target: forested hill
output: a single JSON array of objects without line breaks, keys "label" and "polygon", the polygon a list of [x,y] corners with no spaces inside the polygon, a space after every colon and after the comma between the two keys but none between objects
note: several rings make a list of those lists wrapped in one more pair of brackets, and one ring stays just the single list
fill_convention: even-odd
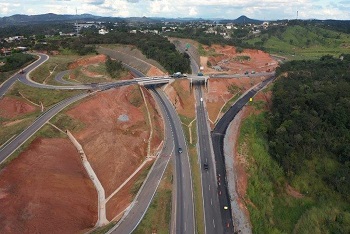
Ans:
[{"label": "forested hill", "polygon": [[[273,90],[272,112],[268,134],[270,152],[283,168],[286,174],[291,180],[305,173],[315,175],[315,179],[319,180],[319,184],[311,184],[305,181],[305,190],[312,190],[316,199],[327,201],[341,196],[349,205],[350,199],[350,82],[350,55],[343,55],[342,59],[325,56],[316,61],[292,61],[281,65],[276,74],[281,76],[275,83]],[[328,193],[325,187],[331,188],[332,194]]]}]

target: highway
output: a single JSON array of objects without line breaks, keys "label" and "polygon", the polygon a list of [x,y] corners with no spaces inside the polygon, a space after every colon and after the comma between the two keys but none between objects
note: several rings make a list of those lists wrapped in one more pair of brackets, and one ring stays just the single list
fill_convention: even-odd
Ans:
[{"label": "highway", "polygon": [[[216,169],[217,177],[220,178],[221,183],[218,183],[218,187],[219,199],[222,222],[224,229],[224,233],[233,233],[234,231],[232,216],[232,212],[230,202],[230,197],[228,192],[226,175],[225,162],[223,147],[223,142],[227,128],[236,115],[243,107],[249,100],[252,97],[260,90],[264,87],[271,81],[275,78],[273,76],[260,83],[255,89],[251,90],[241,97],[224,115],[219,121],[216,125],[211,135],[215,157],[216,163]],[[227,209],[223,209],[223,207],[227,207]]]},{"label": "highway", "polygon": [[[161,101],[167,112],[167,115],[170,120],[172,124],[172,131],[174,136],[175,154],[174,160],[175,174],[174,178],[175,182],[175,193],[173,190],[173,195],[175,198],[176,203],[175,208],[173,212],[175,218],[175,222],[171,231],[171,233],[180,233],[178,234],[186,233],[191,234],[195,233],[196,228],[195,227],[194,211],[193,200],[193,196],[192,179],[188,153],[185,138],[180,120],[174,108],[171,103],[167,98],[163,91],[157,91],[156,93],[158,97]],[[179,153],[177,149],[182,148],[182,153]]]},{"label": "highway", "polygon": [[[215,162],[214,157],[212,153],[211,142],[208,119],[203,96],[201,86],[195,84],[196,105],[197,125],[198,141],[199,147],[198,147],[200,159],[201,177],[202,184],[203,204],[204,208],[205,230],[206,233],[223,233],[223,229],[220,209],[223,209],[220,206],[218,197],[216,173],[215,172]],[[208,168],[206,171],[203,167],[204,163],[208,164]]]}]

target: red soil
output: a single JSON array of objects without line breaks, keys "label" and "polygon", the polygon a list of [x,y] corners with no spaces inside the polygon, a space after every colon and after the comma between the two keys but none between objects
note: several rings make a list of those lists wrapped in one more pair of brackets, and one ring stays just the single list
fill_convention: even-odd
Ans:
[{"label": "red soil", "polygon": [[218,116],[218,114],[220,118],[223,113],[220,113],[220,110],[223,105],[235,95],[230,93],[228,89],[229,85],[236,85],[240,90],[241,94],[264,79],[263,77],[253,77],[251,78],[234,78],[230,79],[212,78],[209,79],[209,92],[207,92],[205,96],[206,98],[206,102],[210,120],[214,122]]},{"label": "red soil", "polygon": [[147,73],[146,75],[149,76],[164,76],[165,74],[165,73],[161,71],[161,70],[154,66],[151,66],[151,67]]},{"label": "red soil", "polygon": [[[136,169],[144,160],[147,155],[147,144],[150,133],[147,121],[147,115],[139,89],[134,86],[128,86],[99,93],[83,102],[67,112],[73,119],[77,119],[85,124],[84,130],[74,134],[83,147],[89,161],[96,174],[104,187],[107,197],[121,185]],[[151,121],[156,124],[159,130],[154,132],[154,140],[152,146],[153,150],[158,147],[157,143],[162,139],[163,129],[163,124],[159,114],[153,114],[155,120]],[[129,204],[130,200],[124,199],[119,201],[119,206],[114,206],[112,210],[108,210],[109,218],[117,215],[120,211],[120,207],[125,207]],[[142,103],[140,107],[133,106],[130,101],[139,97]],[[127,115],[130,120],[123,122],[118,120],[119,115]],[[119,193],[125,194],[122,190]]]},{"label": "red soil", "polygon": [[[227,46],[213,45],[210,47],[207,46],[203,48],[208,51],[215,51],[216,55],[215,56],[203,57],[201,58],[203,67],[206,74],[216,73],[241,74],[245,73],[245,71],[255,71],[257,72],[274,71],[278,64],[269,54],[259,50],[246,49],[241,53],[236,53],[236,48],[232,46]],[[212,66],[218,65],[222,67],[224,71],[220,72],[208,67],[206,61],[210,62]],[[239,61],[239,56],[249,56],[251,60],[243,60]]]},{"label": "red soil", "polygon": [[195,109],[194,98],[193,93],[190,92],[190,84],[189,80],[183,79],[179,80],[177,80],[170,85],[166,86],[165,92],[171,102],[175,107],[176,111],[180,114],[186,116],[190,118],[195,118]]},{"label": "red soil", "polygon": [[90,179],[86,173],[81,163],[80,156],[71,142],[67,139],[37,139],[29,145],[29,149],[22,153],[0,172],[0,233],[77,233],[93,227],[97,219],[97,194]]},{"label": "red soil", "polygon": [[80,66],[85,66],[99,63],[104,62],[106,61],[107,57],[104,55],[95,55],[97,56],[83,58],[69,64],[68,68],[70,69],[74,69]]},{"label": "red soil", "polygon": [[7,118],[16,118],[16,117],[24,115],[28,113],[34,112],[37,108],[23,100],[11,97],[5,97],[1,99],[0,100],[0,117]]},{"label": "red soil", "polygon": [[133,195],[131,192],[131,188],[132,190],[133,186],[144,169],[145,170],[154,161],[147,163],[142,170],[137,173],[119,192],[110,199],[106,205],[107,214],[107,218],[108,220],[112,220],[117,215],[118,215],[117,220],[118,220],[125,209],[129,206],[133,199]]}]

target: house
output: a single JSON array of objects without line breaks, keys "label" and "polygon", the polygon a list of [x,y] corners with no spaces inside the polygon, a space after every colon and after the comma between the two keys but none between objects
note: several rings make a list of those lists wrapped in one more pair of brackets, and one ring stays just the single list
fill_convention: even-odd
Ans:
[{"label": "house", "polygon": [[101,35],[104,35],[108,33],[108,31],[104,29],[101,29],[97,32]]}]

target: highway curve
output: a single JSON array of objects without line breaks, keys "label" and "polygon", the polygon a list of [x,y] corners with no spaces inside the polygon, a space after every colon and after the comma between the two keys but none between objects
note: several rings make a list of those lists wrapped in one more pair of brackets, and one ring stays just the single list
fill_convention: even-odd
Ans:
[{"label": "highway curve", "polygon": [[[227,128],[236,115],[243,107],[249,100],[253,96],[275,78],[273,76],[261,82],[256,88],[251,90],[242,96],[224,115],[219,121],[216,125],[211,135],[212,139],[215,156],[216,164],[216,169],[217,177],[220,178],[221,183],[218,183],[219,200],[222,220],[224,228],[224,233],[234,233],[232,214],[229,192],[228,191],[226,175],[225,162],[223,143]],[[225,206],[228,209],[224,209]]]}]

